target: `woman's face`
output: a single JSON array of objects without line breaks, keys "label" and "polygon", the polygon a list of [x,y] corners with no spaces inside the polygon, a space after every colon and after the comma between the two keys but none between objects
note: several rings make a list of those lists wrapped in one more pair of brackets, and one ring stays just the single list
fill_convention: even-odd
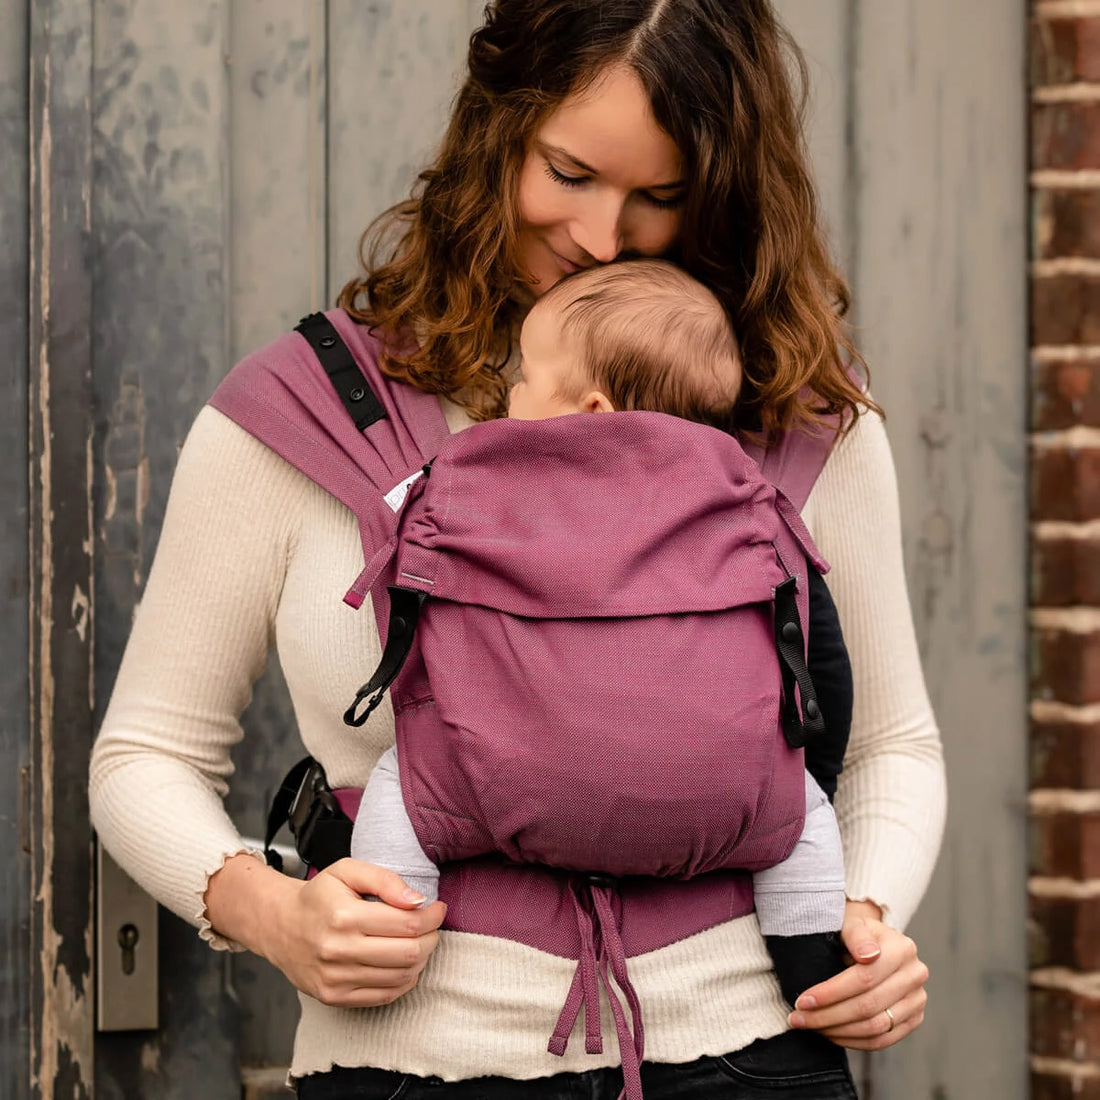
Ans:
[{"label": "woman's face", "polygon": [[685,185],[681,153],[669,135],[658,126],[639,78],[626,66],[612,66],[582,93],[566,98],[536,133],[521,170],[518,188],[520,260],[534,280],[534,294],[540,295],[564,276],[597,263],[609,263],[625,252],[656,257],[666,252],[678,236]]}]

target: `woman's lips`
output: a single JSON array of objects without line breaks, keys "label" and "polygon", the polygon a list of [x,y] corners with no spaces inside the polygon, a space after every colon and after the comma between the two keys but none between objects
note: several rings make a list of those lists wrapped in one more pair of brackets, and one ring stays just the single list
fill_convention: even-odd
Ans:
[{"label": "woman's lips", "polygon": [[569,260],[551,248],[551,252],[559,267],[568,275],[570,275],[590,265],[579,264]]}]

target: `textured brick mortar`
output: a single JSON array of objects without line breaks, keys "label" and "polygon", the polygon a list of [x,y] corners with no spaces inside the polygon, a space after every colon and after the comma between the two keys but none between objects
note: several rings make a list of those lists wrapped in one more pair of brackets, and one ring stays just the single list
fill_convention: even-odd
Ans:
[{"label": "textured brick mortar", "polygon": [[1100,191],[1068,188],[1048,188],[1033,195],[1034,259],[1039,261],[1065,257],[1091,259],[1100,259]]},{"label": "textured brick mortar", "polygon": [[1038,717],[1033,710],[1031,723],[1030,764],[1032,782],[1037,789],[1068,789],[1100,790],[1100,720],[1083,721],[1054,717]]},{"label": "textured brick mortar", "polygon": [[1045,0],[1031,5],[1030,54],[1032,231],[1031,236],[1031,571],[1032,618],[1030,772],[1029,919],[1032,1100],[1100,1100],[1100,440],[1095,429],[1100,428],[1100,3],[1095,0]]},{"label": "textured brick mortar", "polygon": [[[1051,431],[1070,428],[1080,425],[1100,428],[1100,354],[1076,360],[1053,362],[1032,357],[1032,385],[1031,428],[1036,431]],[[1100,189],[1096,194],[1098,212],[1100,212]]]},{"label": "textured brick mortar", "polygon": [[1100,81],[1100,14],[1076,18],[1057,17],[1040,19],[1033,21],[1031,39],[1031,80],[1034,88]]},{"label": "textured brick mortar", "polygon": [[1100,1071],[1094,1073],[1088,1072],[1089,1067],[1083,1067],[1079,1063],[1036,1057],[1032,1059],[1031,1100],[1100,1100]]}]

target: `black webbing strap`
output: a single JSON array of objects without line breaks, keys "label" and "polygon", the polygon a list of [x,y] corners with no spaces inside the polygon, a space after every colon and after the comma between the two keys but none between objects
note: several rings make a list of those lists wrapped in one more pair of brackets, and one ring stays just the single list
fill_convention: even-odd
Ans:
[{"label": "black webbing strap", "polygon": [[[406,660],[411,649],[421,608],[427,595],[422,591],[387,585],[390,598],[390,610],[386,644],[378,667],[372,676],[359,690],[343,717],[346,724],[357,727],[362,725],[380,702]],[[366,706],[359,710],[365,700]]]},{"label": "black webbing strap", "polygon": [[782,722],[785,739],[792,748],[804,747],[808,736],[824,733],[824,723],[812,681],[805,660],[804,640],[796,603],[796,580],[792,576],[776,587],[774,602],[776,647],[780,660],[783,690]]},{"label": "black webbing strap", "polygon": [[319,870],[349,854],[353,823],[343,812],[330,788],[323,768],[319,762],[307,756],[292,767],[285,777],[270,806],[264,840],[265,856],[269,866],[282,870],[282,857],[271,847],[274,838],[283,824],[288,824],[298,853],[306,864]]},{"label": "black webbing strap", "polygon": [[357,428],[360,432],[386,416],[385,409],[368,384],[351,353],[333,325],[323,313],[317,312],[303,318],[295,328],[310,344]]}]

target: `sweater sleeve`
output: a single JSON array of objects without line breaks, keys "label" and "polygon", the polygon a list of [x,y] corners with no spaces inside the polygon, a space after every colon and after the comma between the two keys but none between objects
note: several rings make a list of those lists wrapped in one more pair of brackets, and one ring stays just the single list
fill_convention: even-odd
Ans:
[{"label": "sweater sleeve", "polygon": [[844,844],[848,897],[875,901],[884,911],[887,922],[900,929],[908,923],[928,884],[941,843],[946,807],[946,792],[941,742],[923,678],[903,567],[900,516],[895,469],[883,422],[874,413],[865,413],[832,453],[805,507],[806,521],[831,568],[826,580],[835,599],[850,656],[855,692],[850,741],[835,803]]},{"label": "sweater sleeve", "polygon": [[203,901],[208,879],[228,857],[246,850],[222,803],[233,768],[229,752],[242,736],[239,720],[272,644],[274,619],[304,479],[269,450],[211,408],[202,410],[182,450],[173,483],[157,552],[91,760],[90,800],[93,823],[108,851],[136,882],[178,915],[199,927],[201,935],[215,946],[233,946],[215,936],[205,918]]}]

